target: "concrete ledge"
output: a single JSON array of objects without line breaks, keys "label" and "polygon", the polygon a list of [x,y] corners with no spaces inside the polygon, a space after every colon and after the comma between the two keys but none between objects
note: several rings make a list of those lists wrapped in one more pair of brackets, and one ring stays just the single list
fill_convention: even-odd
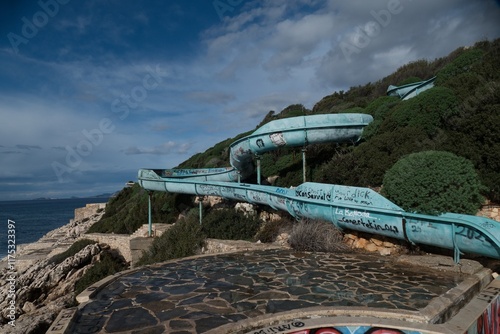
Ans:
[{"label": "concrete ledge", "polygon": [[49,328],[46,334],[66,334],[76,314],[77,309],[75,306],[74,308],[64,309],[60,312]]},{"label": "concrete ledge", "polygon": [[492,281],[492,271],[483,267],[480,271],[473,275],[468,277],[456,287],[450,290],[445,294],[435,298],[421,311],[421,314],[427,318],[429,323],[443,323],[449,320],[453,316],[473,298],[480,291]]},{"label": "concrete ledge", "polygon": [[[491,282],[488,286],[483,289],[464,307],[446,324],[447,327],[452,329],[459,333],[463,333],[471,327],[481,315],[484,315],[485,310],[489,307],[495,310],[496,307],[498,313],[498,308],[500,304],[500,279],[498,278]],[[492,314],[493,317],[497,317],[497,314]]]},{"label": "concrete ledge", "polygon": [[81,304],[86,303],[92,299],[92,297],[106,286],[114,281],[123,275],[126,275],[138,271],[138,269],[131,269],[119,272],[113,275],[108,276],[93,284],[80,293],[76,298],[77,302]]}]

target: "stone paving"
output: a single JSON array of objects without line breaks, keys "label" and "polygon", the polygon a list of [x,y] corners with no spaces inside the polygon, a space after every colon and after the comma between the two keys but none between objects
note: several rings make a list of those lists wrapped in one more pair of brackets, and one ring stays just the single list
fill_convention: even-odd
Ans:
[{"label": "stone paving", "polygon": [[142,268],[134,272],[120,276],[117,280],[106,286],[78,311],[74,319],[71,333],[202,333],[227,324],[264,315],[318,306],[327,307],[364,307],[417,312],[428,306],[432,299],[445,293],[463,281],[463,275],[429,270],[395,263],[391,258],[364,254],[301,253],[290,250],[268,250],[254,252],[223,254],[180,260]]}]

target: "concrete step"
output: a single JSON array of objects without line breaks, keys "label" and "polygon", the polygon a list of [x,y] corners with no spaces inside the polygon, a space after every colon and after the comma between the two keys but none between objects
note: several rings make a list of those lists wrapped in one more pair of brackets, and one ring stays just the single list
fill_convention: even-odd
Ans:
[{"label": "concrete step", "polygon": [[[153,236],[158,237],[160,236],[173,225],[169,224],[152,224],[152,228]],[[135,231],[131,236],[131,240],[132,238],[143,237],[148,237],[149,231],[149,225],[147,224],[143,224],[140,228]]]}]

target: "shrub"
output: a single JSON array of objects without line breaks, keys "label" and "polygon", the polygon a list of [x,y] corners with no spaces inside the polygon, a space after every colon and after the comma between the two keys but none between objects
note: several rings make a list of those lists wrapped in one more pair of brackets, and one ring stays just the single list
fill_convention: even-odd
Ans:
[{"label": "shrub", "polygon": [[260,223],[258,217],[249,215],[249,216],[244,215],[244,214],[233,209],[217,209],[209,212],[203,219],[203,231],[208,238],[212,238],[232,240],[252,240],[258,231]]},{"label": "shrub", "polygon": [[472,164],[469,160],[444,151],[426,151],[408,155],[397,162],[386,173],[384,177],[382,193],[388,198],[407,211],[430,214],[437,214],[448,212],[475,214],[483,202],[483,198],[480,194],[484,189]]},{"label": "shrub", "polygon": [[91,268],[87,270],[83,276],[75,283],[75,294],[77,295],[94,283],[106,277],[114,274],[127,268],[126,264],[120,259],[108,251],[106,251],[100,254],[100,261],[96,262]]},{"label": "shrub", "polygon": [[302,220],[293,227],[289,238],[290,246],[294,249],[298,251],[329,252],[335,252],[344,251],[349,249],[343,241],[343,234],[336,226],[329,222],[320,220]]},{"label": "shrub", "polygon": [[441,127],[443,123],[458,113],[458,100],[451,89],[442,87],[435,87],[425,91],[413,98],[402,102],[396,106],[391,114],[392,121],[390,124],[394,123],[399,127],[404,127],[406,126],[422,128],[430,135],[435,134],[437,129]]},{"label": "shrub", "polygon": [[50,260],[49,258],[49,263],[53,263],[57,265],[57,264],[61,263],[66,259],[76,254],[87,246],[92,244],[96,244],[97,242],[92,240],[86,239],[81,239],[72,244],[67,250],[62,253],[54,255]]},{"label": "shrub", "polygon": [[189,215],[185,218],[180,220],[162,235],[154,240],[148,251],[146,251],[138,262],[138,265],[142,265],[166,261],[172,259],[196,255],[203,245],[205,238],[202,232],[197,215]]},{"label": "shrub", "polygon": [[465,51],[450,63],[445,66],[437,75],[436,84],[439,85],[444,85],[448,81],[461,74],[472,71],[473,67],[479,62],[484,55],[484,51],[479,49],[470,49]]}]

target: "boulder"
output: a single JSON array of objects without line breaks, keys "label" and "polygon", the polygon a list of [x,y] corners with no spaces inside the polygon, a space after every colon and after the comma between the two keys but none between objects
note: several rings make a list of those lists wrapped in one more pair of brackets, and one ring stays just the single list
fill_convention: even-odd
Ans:
[{"label": "boulder", "polygon": [[235,210],[238,211],[242,212],[245,216],[253,216],[257,213],[255,208],[254,205],[253,205],[249,203],[242,203],[240,202],[235,205]]}]

